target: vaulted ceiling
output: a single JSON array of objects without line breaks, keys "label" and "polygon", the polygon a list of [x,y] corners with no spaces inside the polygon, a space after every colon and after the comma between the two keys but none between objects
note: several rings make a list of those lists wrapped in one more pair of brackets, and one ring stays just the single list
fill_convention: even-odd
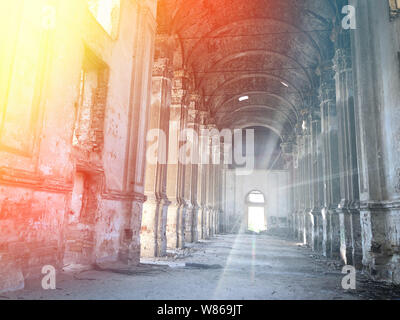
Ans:
[{"label": "vaulted ceiling", "polygon": [[[204,98],[204,106],[215,119],[219,127],[265,126],[282,136],[288,134],[293,130],[302,108],[311,102],[317,96],[319,81],[317,69],[320,63],[332,56],[332,46],[331,37],[336,9],[334,0],[160,0],[159,5],[159,29],[177,38],[179,45],[175,49],[179,54],[183,67],[193,74],[196,89]],[[247,100],[239,101],[239,97],[248,96]]]}]

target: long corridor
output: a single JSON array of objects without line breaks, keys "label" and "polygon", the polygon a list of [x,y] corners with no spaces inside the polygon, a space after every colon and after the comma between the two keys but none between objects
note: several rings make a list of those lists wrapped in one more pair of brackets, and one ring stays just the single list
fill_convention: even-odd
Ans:
[{"label": "long corridor", "polygon": [[195,299],[207,300],[222,299],[246,300],[251,299],[318,299],[339,300],[360,298],[359,294],[347,292],[340,287],[343,276],[338,269],[331,266],[325,261],[314,259],[311,250],[296,243],[269,235],[260,235],[243,234],[239,235],[219,235],[213,239],[199,242],[179,251],[170,251],[167,258],[142,260],[140,267],[129,269],[121,269],[116,265],[88,270],[72,268],[57,275],[57,283],[56,290],[42,290],[41,279],[32,280],[23,290],[1,295],[0,299],[160,299],[188,300]]},{"label": "long corridor", "polygon": [[[360,299],[398,297],[400,279],[400,0],[17,0],[0,2],[0,257],[0,298],[49,299]],[[357,271],[356,290],[346,292],[342,287],[343,269]],[[41,282],[47,271],[57,274],[57,290],[43,290]]]}]

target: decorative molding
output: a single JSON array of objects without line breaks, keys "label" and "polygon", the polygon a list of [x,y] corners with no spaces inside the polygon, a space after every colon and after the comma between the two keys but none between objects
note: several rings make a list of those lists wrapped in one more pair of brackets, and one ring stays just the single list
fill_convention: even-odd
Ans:
[{"label": "decorative molding", "polygon": [[153,78],[156,77],[161,77],[169,81],[172,81],[173,77],[173,72],[172,67],[168,58],[159,58],[154,60],[152,74]]},{"label": "decorative molding", "polygon": [[72,192],[73,185],[67,181],[54,178],[46,178],[42,177],[35,173],[28,172],[23,170],[13,169],[4,167],[0,167],[0,186],[8,186],[25,188],[37,190],[56,193],[67,193]]},{"label": "decorative molding", "polygon": [[351,72],[352,68],[352,66],[351,49],[347,47],[345,48],[340,48],[336,50],[335,55],[333,60],[334,64],[333,68],[337,75],[338,74],[345,72]]},{"label": "decorative molding", "polygon": [[370,200],[368,201],[361,201],[360,204],[360,209],[368,211],[369,210],[383,211],[394,210],[400,210],[400,201],[398,200],[390,200],[374,201]]}]

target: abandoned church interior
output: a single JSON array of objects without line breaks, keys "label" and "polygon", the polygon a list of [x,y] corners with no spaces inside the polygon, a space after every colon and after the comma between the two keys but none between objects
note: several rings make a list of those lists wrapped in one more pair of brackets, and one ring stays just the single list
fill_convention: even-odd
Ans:
[{"label": "abandoned church interior", "polygon": [[[63,290],[42,290],[43,267],[52,266],[71,294],[63,298],[146,298],[329,299],[341,292],[348,299],[352,294],[341,288],[342,266],[353,266],[358,276],[383,285],[400,286],[400,17],[400,0],[14,0],[0,3],[0,293],[34,298],[62,296]],[[67,275],[80,267],[102,280],[79,282],[80,292],[74,293],[75,280]],[[158,292],[146,291],[152,278],[161,279]],[[102,287],[103,277],[121,277],[121,282],[107,282],[107,290]],[[192,283],[179,295],[174,289],[175,283]],[[150,267],[150,278],[134,274],[134,270],[146,271]],[[337,269],[326,273],[324,265]]]}]

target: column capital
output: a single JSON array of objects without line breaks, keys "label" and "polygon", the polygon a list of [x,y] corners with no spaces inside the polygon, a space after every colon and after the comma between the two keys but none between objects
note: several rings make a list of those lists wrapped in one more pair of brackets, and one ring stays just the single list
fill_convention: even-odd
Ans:
[{"label": "column capital", "polygon": [[[202,95],[200,93],[196,92],[192,92],[189,94],[190,98],[189,96],[190,101],[194,103],[196,106],[201,103],[202,99]],[[198,109],[200,108],[195,108]]]},{"label": "column capital", "polygon": [[295,138],[297,141],[298,136],[302,136],[303,132],[302,125],[302,121],[299,119],[296,124],[294,130],[295,134]]},{"label": "column capital", "polygon": [[188,122],[192,122],[198,124],[200,124],[201,120],[200,113],[201,107],[202,97],[199,93],[195,92],[192,92],[188,94],[189,105],[188,110]]},{"label": "column capital", "polygon": [[285,141],[287,142],[282,142],[280,145],[282,151],[282,155],[287,167],[291,164],[294,159],[294,149],[295,143],[292,141]]},{"label": "column capital", "polygon": [[190,76],[189,72],[185,69],[177,69],[179,70],[174,70],[174,78],[179,79],[179,78],[186,79],[190,79]]},{"label": "column capital", "polygon": [[305,106],[303,106],[299,109],[301,110],[299,111],[301,116],[303,117],[301,118],[306,118],[308,115],[309,111],[309,107]]},{"label": "column capital", "polygon": [[334,80],[334,73],[335,75],[333,60],[329,59],[326,60],[321,62],[317,70],[317,74],[319,74],[321,78],[321,87],[324,87],[328,85],[330,86]]},{"label": "column capital", "polygon": [[204,129],[206,126],[206,124],[209,118],[209,116],[210,116],[208,111],[204,111],[200,110],[199,113],[199,123]]},{"label": "column capital", "polygon": [[188,107],[187,114],[187,125],[189,126],[193,126],[198,124],[199,120],[199,111],[195,109],[189,108]]},{"label": "column capital", "polygon": [[153,77],[163,77],[167,79],[172,80],[173,76],[173,71],[172,67],[168,58],[158,58],[154,61],[153,66],[153,68],[152,73]]},{"label": "column capital", "polygon": [[179,69],[181,70],[174,70],[173,88],[172,93],[172,104],[175,105],[187,106],[189,103],[189,97],[188,93],[190,85],[190,77],[189,73],[185,70],[183,69]]},{"label": "column capital", "polygon": [[310,122],[314,123],[315,122],[320,122],[321,120],[321,114],[320,109],[316,110],[317,109],[314,109],[310,112],[309,117]]},{"label": "column capital", "polygon": [[352,64],[351,49],[347,47],[341,47],[336,50],[335,55],[333,61],[334,65],[334,69],[336,73],[340,73],[348,71],[351,71],[352,68]]},{"label": "column capital", "polygon": [[327,60],[322,62],[319,68],[320,76],[320,84],[319,95],[321,103],[325,103],[331,101],[335,101],[336,99],[335,72],[332,60]]},{"label": "column capital", "polygon": [[296,143],[298,147],[298,148],[299,153],[301,149],[305,143],[304,139],[304,135],[297,135]]},{"label": "column capital", "polygon": [[287,135],[282,135],[282,143],[293,143],[291,144],[295,143],[296,139],[295,134],[291,134]]},{"label": "column capital", "polygon": [[306,136],[309,135],[309,127],[310,117],[311,111],[307,108],[305,108],[300,111],[302,118],[301,116],[300,121],[298,124],[298,132],[300,132],[302,136]]},{"label": "column capital", "polygon": [[210,130],[214,129],[218,129],[216,124],[214,122],[212,118],[209,118],[207,124],[206,122],[206,127]]}]

